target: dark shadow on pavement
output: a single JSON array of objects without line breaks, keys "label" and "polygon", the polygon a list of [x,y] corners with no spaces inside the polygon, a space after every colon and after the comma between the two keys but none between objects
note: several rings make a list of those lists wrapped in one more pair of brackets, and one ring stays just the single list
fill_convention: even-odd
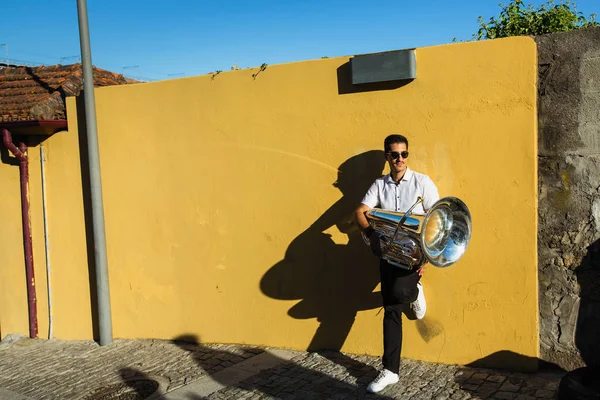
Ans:
[{"label": "dark shadow on pavement", "polygon": [[[359,376],[358,371],[362,371],[362,376],[356,379],[356,384],[346,383],[347,379],[339,380],[314,368],[310,368],[299,365],[292,360],[283,360],[274,355],[269,353],[269,357],[278,362],[276,366],[262,371],[240,382],[232,384],[225,381],[218,382],[227,387],[218,391],[216,397],[210,395],[206,398],[238,398],[247,393],[242,392],[253,392],[266,395],[270,398],[287,400],[308,398],[315,399],[345,398],[368,399],[391,399],[382,395],[366,394],[366,385],[376,376],[377,371],[372,367],[346,356],[332,353],[329,357],[335,359],[337,364],[345,367],[348,371],[346,376]],[[257,355],[257,348],[242,348],[234,354],[227,351],[212,349],[202,345],[195,335],[182,335],[172,341],[185,350],[191,353],[199,367],[208,372],[213,379],[219,379],[219,374],[209,373],[225,360],[229,360],[232,356],[247,358]],[[198,395],[190,397],[190,400],[200,400],[204,398]],[[211,357],[205,357],[208,352]]]},{"label": "dark shadow on pavement", "polygon": [[535,357],[526,356],[512,351],[502,350],[491,354],[468,364],[465,366],[477,368],[492,368],[515,372],[534,372],[538,371],[543,372],[565,372],[562,368],[557,365]]},{"label": "dark shadow on pavement", "polygon": [[122,381],[121,383],[99,387],[84,395],[76,397],[79,400],[162,400],[164,399],[159,390],[160,385],[155,379],[136,369],[130,368],[122,368],[118,371]]},{"label": "dark shadow on pavement", "polygon": [[118,399],[137,400],[160,400],[163,398],[161,394],[156,392],[159,385],[149,376],[140,371],[130,368],[123,368],[119,371],[125,386],[129,388],[121,397],[117,397]]},{"label": "dark shadow on pavement", "polygon": [[[455,382],[459,384],[461,389],[469,393],[472,399],[482,399],[513,398],[520,396],[525,399],[544,398],[551,398],[558,387],[558,382],[565,370],[556,365],[537,358],[523,355],[510,351],[500,351],[477,360],[460,368],[455,375]],[[503,369],[497,368],[503,365]]]}]

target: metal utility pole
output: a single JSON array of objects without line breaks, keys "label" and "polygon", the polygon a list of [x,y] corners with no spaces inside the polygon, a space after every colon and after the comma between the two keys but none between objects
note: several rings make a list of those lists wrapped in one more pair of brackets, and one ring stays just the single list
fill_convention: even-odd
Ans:
[{"label": "metal utility pole", "polygon": [[83,67],[85,111],[87,131],[87,146],[89,165],[89,175],[91,190],[92,218],[94,241],[95,264],[97,295],[97,303],[99,330],[99,341],[101,346],[112,344],[112,327],[108,273],[105,229],[98,144],[93,75],[90,44],[87,7],[86,0],[77,0],[80,37],[81,55]]}]

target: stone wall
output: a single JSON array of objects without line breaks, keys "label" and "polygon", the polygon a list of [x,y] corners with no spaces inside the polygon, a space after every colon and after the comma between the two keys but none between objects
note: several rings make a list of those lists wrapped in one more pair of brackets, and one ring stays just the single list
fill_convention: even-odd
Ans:
[{"label": "stone wall", "polygon": [[596,343],[600,335],[600,92],[600,28],[588,29],[536,37],[539,55],[539,218],[538,235],[540,298],[540,342],[542,358],[569,370],[585,364],[598,363],[600,350]]}]

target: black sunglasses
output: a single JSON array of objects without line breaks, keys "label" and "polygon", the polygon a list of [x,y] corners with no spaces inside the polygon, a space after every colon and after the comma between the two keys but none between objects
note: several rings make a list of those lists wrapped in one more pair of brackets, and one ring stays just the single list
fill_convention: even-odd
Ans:
[{"label": "black sunglasses", "polygon": [[397,152],[393,151],[395,152],[389,152],[387,153],[393,160],[397,160],[400,156],[404,159],[408,158],[409,154],[409,152],[407,151]]}]

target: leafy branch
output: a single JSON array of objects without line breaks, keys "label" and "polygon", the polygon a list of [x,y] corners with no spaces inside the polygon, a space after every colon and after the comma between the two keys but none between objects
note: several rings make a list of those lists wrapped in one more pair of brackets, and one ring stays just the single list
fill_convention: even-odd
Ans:
[{"label": "leafy branch", "polygon": [[553,0],[549,0],[536,9],[531,5],[525,6],[524,0],[512,0],[508,5],[500,4],[502,9],[498,17],[493,17],[486,23],[482,16],[478,18],[479,29],[472,37],[477,40],[491,39],[523,35],[541,35],[549,33],[566,31],[600,25],[595,21],[596,15],[592,14],[588,17],[577,11],[575,3],[562,0],[558,4]]}]

